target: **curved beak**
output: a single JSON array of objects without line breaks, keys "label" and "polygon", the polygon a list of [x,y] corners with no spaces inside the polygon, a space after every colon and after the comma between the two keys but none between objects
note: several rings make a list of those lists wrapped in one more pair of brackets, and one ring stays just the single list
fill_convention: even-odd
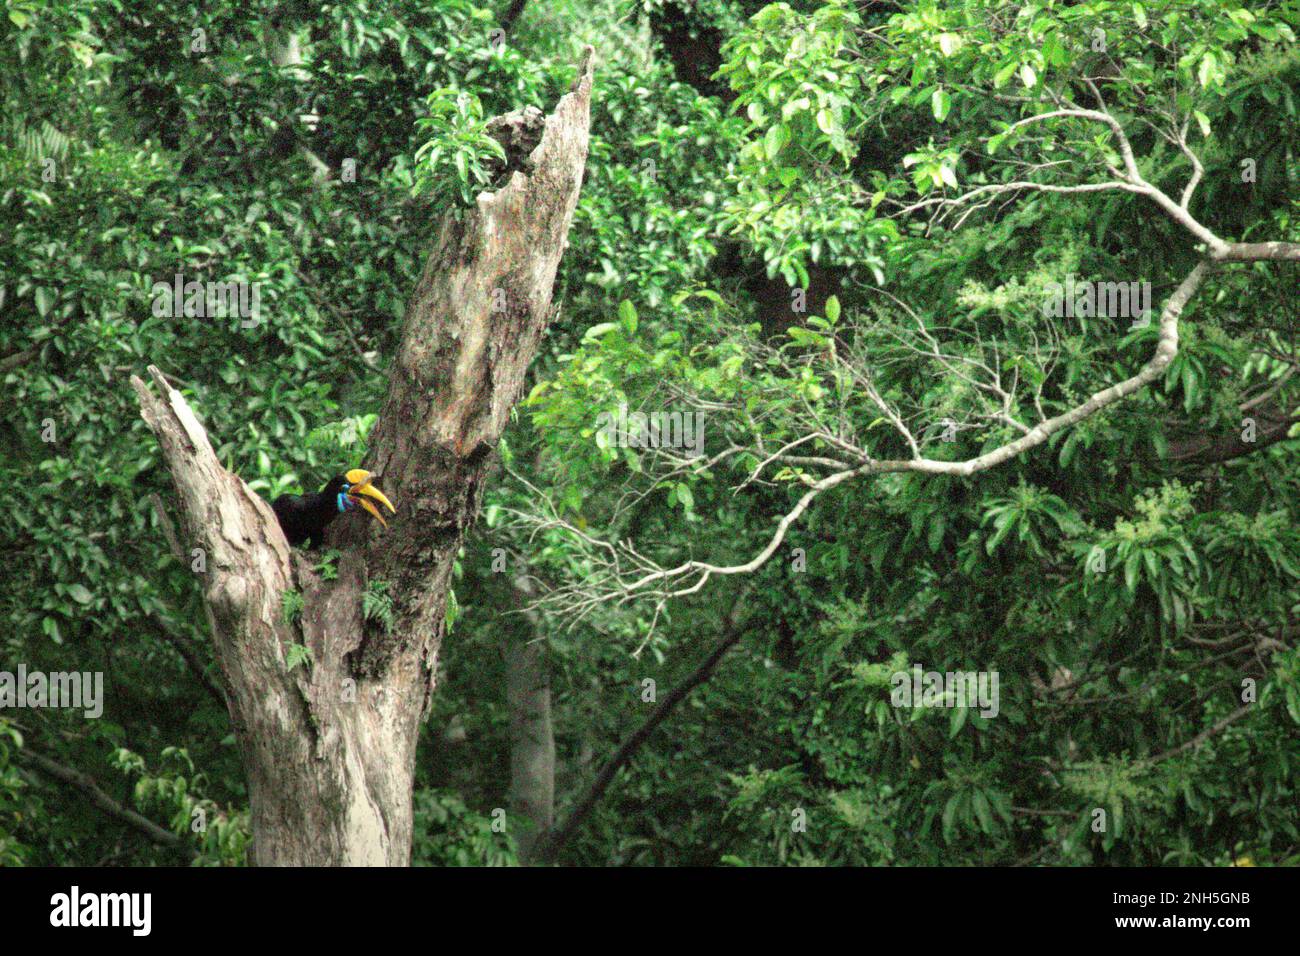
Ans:
[{"label": "curved beak", "polygon": [[387,525],[379,509],[371,501],[377,501],[388,509],[392,513],[396,513],[396,509],[384,493],[371,484],[371,473],[362,469],[354,469],[347,472],[345,476],[350,486],[348,494],[349,498],[378,520],[386,529]]}]

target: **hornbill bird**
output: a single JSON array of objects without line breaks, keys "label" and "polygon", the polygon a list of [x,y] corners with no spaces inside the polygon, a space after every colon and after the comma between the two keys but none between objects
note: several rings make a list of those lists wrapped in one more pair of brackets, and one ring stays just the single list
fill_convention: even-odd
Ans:
[{"label": "hornbill bird", "polygon": [[354,469],[343,474],[334,476],[320,492],[306,495],[280,495],[271,505],[290,546],[304,545],[312,549],[321,543],[325,529],[338,515],[359,505],[387,528],[386,522],[378,508],[371,502],[373,498],[395,514],[395,508],[386,496],[371,484],[371,473],[362,469]]}]

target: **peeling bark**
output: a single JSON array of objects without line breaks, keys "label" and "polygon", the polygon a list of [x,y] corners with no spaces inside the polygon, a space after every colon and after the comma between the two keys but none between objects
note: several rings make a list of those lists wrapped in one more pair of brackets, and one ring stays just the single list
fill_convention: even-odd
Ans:
[{"label": "peeling bark", "polygon": [[[517,111],[493,121],[492,129],[527,145],[499,190],[479,194],[475,210],[446,220],[406,312],[400,349],[390,366],[389,394],[371,436],[369,469],[399,509],[386,534],[352,513],[332,524],[326,542],[343,549],[336,580],[323,581],[306,555],[291,551],[268,504],[220,464],[194,411],[154,367],[148,369],[158,394],[132,377],[144,419],[157,437],[176,489],[184,537],[207,552],[203,586],[217,655],[248,780],[254,841],[250,862],[261,865],[407,865],[412,839],[412,785],[417,737],[432,692],[454,557],[478,509],[489,463],[547,323],[552,287],[576,204],[587,154],[592,71],[588,47],[573,87],[544,121],[536,110]],[[362,618],[362,595],[373,582],[385,582],[394,607],[390,627]],[[293,643],[309,648],[312,661],[290,670],[286,662]],[[286,620],[283,598],[292,590],[303,597],[302,615]]]}]

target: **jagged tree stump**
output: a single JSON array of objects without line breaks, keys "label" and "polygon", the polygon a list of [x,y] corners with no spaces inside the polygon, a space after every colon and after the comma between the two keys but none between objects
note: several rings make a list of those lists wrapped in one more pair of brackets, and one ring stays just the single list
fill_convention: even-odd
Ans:
[{"label": "jagged tree stump", "polygon": [[[488,129],[507,148],[500,189],[479,195],[476,208],[459,218],[448,216],[406,311],[400,347],[390,366],[390,390],[371,436],[367,468],[399,507],[387,534],[348,514],[331,526],[328,542],[343,549],[336,580],[324,581],[300,553],[291,552],[269,505],[218,462],[198,417],[155,368],[148,369],[159,395],[132,377],[144,419],[157,437],[175,485],[184,543],[207,554],[203,580],[212,636],[249,784],[253,837],[251,862],[261,865],[407,865],[412,841],[412,785],[418,732],[432,693],[454,558],[478,510],[486,472],[548,320],[552,288],[576,205],[587,156],[592,68],[588,47],[573,86],[548,117],[532,108],[494,119]],[[361,599],[371,581],[386,581],[393,606],[391,627],[363,619]],[[294,643],[310,649],[311,663],[289,669],[286,656]],[[284,594],[302,594],[303,612],[290,621],[283,612]]]}]

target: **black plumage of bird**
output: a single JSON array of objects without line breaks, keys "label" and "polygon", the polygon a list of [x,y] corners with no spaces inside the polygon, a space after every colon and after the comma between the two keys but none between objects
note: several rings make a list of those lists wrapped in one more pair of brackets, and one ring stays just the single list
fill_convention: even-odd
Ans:
[{"label": "black plumage of bird", "polygon": [[390,512],[396,513],[396,509],[385,495],[371,484],[372,474],[362,469],[352,469],[344,474],[334,476],[320,492],[302,495],[281,495],[272,502],[272,508],[290,545],[314,548],[322,542],[325,529],[338,515],[359,505],[386,528],[387,524],[372,499],[387,507]]}]

